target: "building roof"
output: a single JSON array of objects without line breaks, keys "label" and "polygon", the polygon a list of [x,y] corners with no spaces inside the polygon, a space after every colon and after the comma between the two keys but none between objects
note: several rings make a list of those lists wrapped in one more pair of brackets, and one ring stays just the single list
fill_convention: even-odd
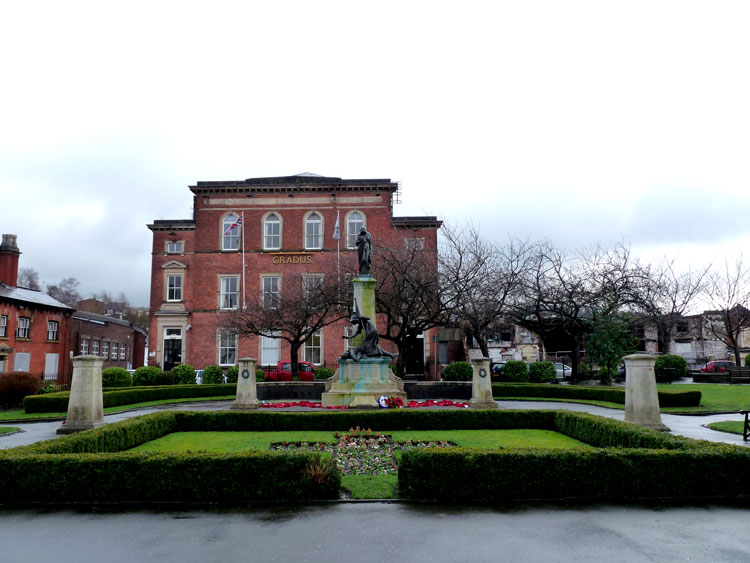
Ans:
[{"label": "building roof", "polygon": [[287,192],[322,192],[371,191],[376,190],[390,192],[397,192],[398,184],[388,179],[344,179],[337,177],[325,177],[306,172],[298,175],[275,177],[252,178],[236,181],[199,181],[195,186],[190,186],[190,190],[197,195],[206,195],[212,193],[240,193],[253,194]]},{"label": "building roof", "polygon": [[188,231],[195,230],[195,221],[191,219],[176,219],[172,220],[156,220],[151,224],[146,227],[153,231]]},{"label": "building roof", "polygon": [[21,303],[26,303],[49,308],[53,308],[72,311],[73,309],[48,295],[37,290],[10,286],[0,282],[0,300],[9,300]]},{"label": "building roof", "polygon": [[132,323],[126,320],[123,320],[116,318],[89,312],[78,310],[80,311],[75,311],[72,317],[74,319],[81,320],[98,324],[113,324],[128,327],[130,327]]},{"label": "building roof", "polygon": [[392,217],[392,223],[394,227],[409,228],[440,228],[443,222],[439,220],[434,216],[406,216],[404,217]]}]

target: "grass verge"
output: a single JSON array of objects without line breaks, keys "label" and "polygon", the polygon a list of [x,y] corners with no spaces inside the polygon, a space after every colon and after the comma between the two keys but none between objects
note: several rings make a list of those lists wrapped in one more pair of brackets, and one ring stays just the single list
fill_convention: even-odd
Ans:
[{"label": "grass verge", "polygon": [[21,430],[20,428],[14,427],[0,427],[0,434],[15,432],[17,432]]},{"label": "grass verge", "polygon": [[713,430],[730,433],[734,434],[743,435],[744,431],[744,421],[722,421],[708,424],[707,427]]},{"label": "grass verge", "polygon": [[388,475],[342,475],[341,480],[342,488],[348,490],[352,499],[391,499],[397,497],[397,490],[398,477],[394,474]]}]

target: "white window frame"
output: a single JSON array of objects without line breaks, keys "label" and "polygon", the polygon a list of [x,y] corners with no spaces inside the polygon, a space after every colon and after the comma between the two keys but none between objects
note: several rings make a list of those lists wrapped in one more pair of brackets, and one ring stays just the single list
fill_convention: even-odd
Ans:
[{"label": "white window frame", "polygon": [[314,287],[313,283],[317,281],[317,285],[321,286],[324,282],[324,274],[303,274],[301,278],[303,286],[302,287],[303,295],[305,298],[309,297],[311,291]]},{"label": "white window frame", "polygon": [[[263,220],[263,250],[280,250],[282,247],[282,223],[281,214],[273,212],[266,215]],[[275,229],[279,232],[274,232]]]},{"label": "white window frame", "polygon": [[[321,328],[310,336],[303,344],[303,356],[304,360],[315,365],[322,365],[323,359],[323,344],[324,336],[323,329]],[[317,361],[315,361],[315,353],[317,350]],[[314,341],[317,337],[317,343]]]},{"label": "white window frame", "polygon": [[120,360],[125,360],[126,358],[127,345],[126,344],[122,344],[120,347]]},{"label": "white window frame", "polygon": [[271,365],[276,366],[281,359],[281,342],[280,338],[276,338],[261,336],[260,340],[261,352],[261,365]]},{"label": "white window frame", "polygon": [[47,325],[47,340],[54,341],[58,341],[58,335],[59,325],[58,321],[52,321],[48,320]]},{"label": "white window frame", "polygon": [[183,254],[184,245],[184,241],[166,241],[166,254]]},{"label": "white window frame", "polygon": [[109,359],[110,347],[110,342],[108,341],[102,341],[102,346],[101,353],[102,357]]},{"label": "white window frame", "polygon": [[243,227],[241,226],[235,227],[230,233],[225,235],[226,231],[238,220],[240,216],[234,213],[229,213],[223,217],[221,223],[221,251],[239,251],[239,242],[240,232]]},{"label": "white window frame", "polygon": [[[278,308],[278,303],[280,298],[281,288],[281,275],[275,274],[276,275],[269,274],[261,276],[261,299],[264,308]],[[272,280],[276,280],[276,288],[274,292],[273,287],[267,288],[267,282],[271,285],[273,285]],[[275,296],[275,304],[268,298],[272,296]]]},{"label": "white window frame", "polygon": [[16,332],[16,338],[21,339],[30,339],[30,327],[31,321],[30,317],[18,317],[18,324]]},{"label": "white window frame", "polygon": [[88,355],[89,351],[90,339],[88,338],[82,338],[80,344],[80,354],[83,355]]},{"label": "white window frame", "polygon": [[[356,248],[356,240],[362,226],[366,226],[366,216],[361,211],[355,210],[348,213],[346,217],[346,247],[350,249]],[[354,218],[355,214],[361,217],[361,221]]]},{"label": "white window frame", "polygon": [[[183,274],[179,273],[169,273],[165,275],[167,280],[166,287],[167,293],[166,298],[167,302],[183,302]],[[179,281],[179,285],[172,285],[172,279]]]},{"label": "white window frame", "polygon": [[[217,363],[221,366],[232,366],[237,364],[237,335],[231,331],[219,330],[218,333],[218,344],[217,348],[218,354]],[[228,356],[225,362],[225,351]]]},{"label": "white window frame", "polygon": [[0,337],[7,337],[8,315],[0,315]]},{"label": "white window frame", "polygon": [[425,240],[424,238],[405,238],[405,247],[407,250],[414,251],[424,250],[424,246]]},{"label": "white window frame", "polygon": [[315,211],[308,214],[305,219],[304,226],[304,234],[305,250],[320,250],[323,246],[323,218],[321,214]]},{"label": "white window frame", "polygon": [[111,346],[111,358],[112,360],[116,360],[118,359],[119,351],[119,343],[115,342],[112,342]]},{"label": "white window frame", "polygon": [[[228,310],[235,310],[238,308],[240,292],[239,290],[240,284],[238,275],[221,275],[219,278],[219,309]],[[231,285],[232,280],[234,283],[234,289],[233,291],[226,285]],[[232,303],[232,297],[234,298]]]},{"label": "white window frame", "polygon": [[98,340],[92,340],[91,343],[91,354],[95,356],[99,356],[100,345],[100,341]]}]

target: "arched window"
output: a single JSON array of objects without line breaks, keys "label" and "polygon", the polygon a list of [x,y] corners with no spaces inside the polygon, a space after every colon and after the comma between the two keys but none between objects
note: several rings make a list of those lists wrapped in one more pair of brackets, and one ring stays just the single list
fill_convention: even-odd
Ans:
[{"label": "arched window", "polygon": [[279,250],[281,247],[281,221],[278,215],[274,213],[270,213],[265,219],[264,224],[264,250]]},{"label": "arched window", "polygon": [[237,223],[239,216],[231,213],[224,216],[222,223],[222,250],[238,250],[241,225]]},{"label": "arched window", "polygon": [[305,249],[322,249],[322,219],[320,215],[314,212],[314,213],[309,214],[305,222]]},{"label": "arched window", "polygon": [[350,213],[347,218],[347,248],[356,248],[356,240],[361,228],[365,225],[364,216],[360,213],[355,211]]}]

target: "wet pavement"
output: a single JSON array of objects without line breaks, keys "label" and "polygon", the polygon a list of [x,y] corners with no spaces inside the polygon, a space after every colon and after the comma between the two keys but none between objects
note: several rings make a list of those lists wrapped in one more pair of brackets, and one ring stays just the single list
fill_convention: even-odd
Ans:
[{"label": "wet pavement", "polygon": [[304,562],[372,562],[393,561],[470,562],[589,562],[626,563],[688,561],[716,563],[750,561],[750,545],[746,533],[750,523],[750,511],[733,507],[585,506],[536,506],[522,505],[503,507],[423,505],[392,503],[364,503],[224,510],[102,512],[33,510],[0,512],[0,556],[4,563],[43,561],[88,563],[213,561]]},{"label": "wet pavement", "polygon": [[[750,442],[744,442],[742,436],[711,430],[705,427],[708,423],[729,420],[743,420],[743,415],[736,413],[729,414],[701,415],[687,415],[661,414],[662,420],[671,430],[672,434],[698,439],[748,446]],[[46,422],[2,423],[0,426],[11,426],[21,428],[24,432],[8,436],[0,435],[0,450],[59,437],[56,431],[61,425],[61,421]],[[587,404],[540,401],[518,401],[505,400],[497,402],[501,408],[514,409],[560,409],[589,413],[620,420],[624,420],[624,410],[614,409]],[[190,403],[178,403],[144,408],[105,416],[105,422],[110,423],[161,410],[230,410],[231,400],[224,401],[202,401]],[[302,411],[323,410],[296,407],[276,410],[295,410]]]}]

